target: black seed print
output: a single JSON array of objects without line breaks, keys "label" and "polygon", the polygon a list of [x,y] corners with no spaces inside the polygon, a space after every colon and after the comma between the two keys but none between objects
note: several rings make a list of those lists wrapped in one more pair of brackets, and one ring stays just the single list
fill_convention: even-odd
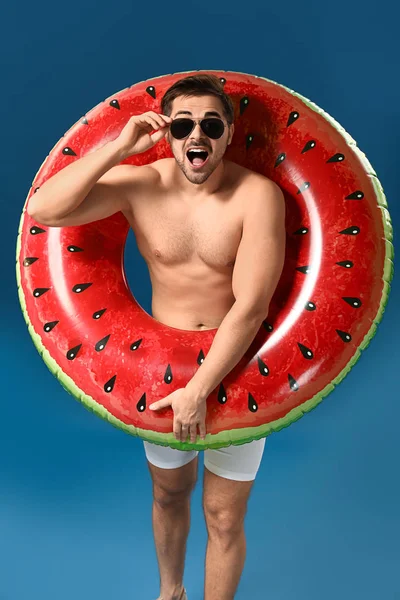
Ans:
[{"label": "black seed print", "polygon": [[80,293],[83,291],[84,291],[92,285],[92,283],[82,283],[80,284],[75,284],[77,285],[73,286],[72,291],[76,293]]},{"label": "black seed print", "polygon": [[308,181],[304,182],[300,188],[298,189],[297,194],[301,194],[304,190],[307,190],[310,186],[311,185],[310,182],[306,182]]},{"label": "black seed print", "polygon": [[35,297],[39,297],[41,296],[51,289],[52,288],[36,288],[33,292],[33,296]]},{"label": "black seed print", "polygon": [[309,231],[310,230],[306,227],[301,227],[301,228],[297,230],[292,234],[295,235],[304,235],[308,233]]},{"label": "black seed print", "polygon": [[248,409],[252,412],[254,413],[257,412],[258,408],[258,406],[254,398],[251,393],[248,393]]},{"label": "black seed print", "polygon": [[284,153],[280,153],[277,158],[275,162],[274,167],[275,168],[281,164],[286,158],[286,154]]},{"label": "black seed print", "polygon": [[47,333],[48,333],[60,322],[58,321],[52,321],[54,322],[49,322],[44,325],[43,330]]},{"label": "black seed print", "polygon": [[312,311],[316,310],[316,304],[310,301],[308,301],[305,306],[304,308],[307,310]]},{"label": "black seed print", "polygon": [[346,261],[342,261],[335,263],[339,266],[346,268],[351,268],[355,265],[354,264],[353,262],[349,260],[344,260]]},{"label": "black seed print", "polygon": [[246,149],[248,149],[251,145],[254,139],[254,134],[248,134],[246,137]]},{"label": "black seed print", "polygon": [[80,247],[72,245],[69,245],[67,248],[68,251],[72,253],[75,252],[83,252],[83,248],[82,250]]},{"label": "black seed print", "polygon": [[336,331],[342,340],[347,343],[351,341],[352,339],[351,335],[347,332],[346,332],[336,329]]},{"label": "black seed print", "polygon": [[107,343],[109,340],[111,333],[100,340],[95,344],[95,350],[98,352],[103,351]]},{"label": "black seed print", "polygon": [[69,147],[65,147],[62,151],[63,154],[66,155],[73,156],[77,156],[75,152]]},{"label": "black seed print", "polygon": [[298,391],[299,389],[299,387],[295,379],[289,374],[288,373],[288,378],[290,387],[292,391]]},{"label": "black seed print", "polygon": [[360,232],[360,228],[356,226],[351,226],[339,232],[339,233],[343,234],[352,235],[358,235]]},{"label": "black seed print", "polygon": [[222,383],[221,383],[219,387],[218,395],[217,398],[219,403],[223,405],[224,404],[227,402],[227,396],[226,391]]},{"label": "black seed print", "polygon": [[356,190],[349,195],[344,198],[347,200],[351,199],[358,200],[364,198],[364,193],[360,190]]},{"label": "black seed print", "polygon": [[103,388],[106,393],[110,393],[113,390],[115,382],[117,375],[114,375],[110,380],[106,382]]},{"label": "black seed print", "polygon": [[120,106],[118,100],[116,99],[112,99],[114,100],[111,100],[109,104],[113,107],[119,110],[120,110]]},{"label": "black seed print", "polygon": [[273,330],[273,326],[268,322],[264,320],[262,323],[263,327],[265,328],[267,332],[272,332]]},{"label": "black seed print", "polygon": [[309,140],[306,144],[301,152],[301,154],[302,154],[312,149],[316,146],[316,144],[315,140]]},{"label": "black seed print", "polygon": [[132,343],[130,347],[130,350],[134,351],[138,349],[142,341],[142,338]]},{"label": "black seed print", "polygon": [[354,308],[360,308],[360,307],[362,304],[361,300],[359,298],[353,297],[342,297],[343,300],[347,303]]},{"label": "black seed print", "polygon": [[137,404],[136,407],[139,412],[143,412],[146,408],[146,393],[144,393]]},{"label": "black seed print", "polygon": [[266,362],[265,364],[257,354],[258,367],[259,371],[262,376],[268,376],[270,372],[266,364]]},{"label": "black seed print", "polygon": [[222,85],[224,86],[226,82],[226,79],[224,77],[220,77],[219,79]]},{"label": "black seed print", "polygon": [[241,116],[248,106],[250,102],[249,98],[246,96],[244,96],[244,97],[240,99],[240,114]]},{"label": "black seed print", "polygon": [[309,274],[310,270],[310,266],[308,265],[306,266],[297,267],[296,270],[305,274]]},{"label": "black seed print", "polygon": [[168,384],[169,384],[172,382],[173,378],[172,372],[170,364],[168,364],[168,366],[165,372],[164,377],[164,382]]},{"label": "black seed print", "polygon": [[40,188],[41,187],[36,187],[34,191],[35,194]]},{"label": "black seed print", "polygon": [[28,266],[29,266],[38,260],[38,257],[26,257],[23,262],[23,266],[27,267]]},{"label": "black seed print", "polygon": [[83,117],[81,121],[82,124],[88,125],[88,121],[86,117]]},{"label": "black seed print", "polygon": [[197,358],[197,364],[200,366],[204,360],[205,356],[202,350],[200,350],[200,351]]},{"label": "black seed print", "polygon": [[156,91],[154,87],[155,86],[148,86],[146,89],[146,91],[149,95],[155,99],[156,97]]},{"label": "black seed print", "polygon": [[344,154],[340,153],[337,153],[325,162],[328,162],[326,163],[342,162],[345,158]]},{"label": "black seed print", "polygon": [[82,344],[80,344],[70,349],[66,354],[67,359],[70,360],[74,360],[79,352],[79,351],[82,346]]},{"label": "black seed print", "polygon": [[30,234],[34,235],[41,234],[46,232],[47,231],[37,226],[32,226],[30,229]]},{"label": "black seed print", "polygon": [[97,320],[98,319],[105,313],[107,309],[104,309],[97,311],[93,313],[92,318]]},{"label": "black seed print", "polygon": [[308,360],[310,360],[314,358],[314,355],[310,348],[307,347],[299,342],[298,341],[298,346],[303,356]]},{"label": "black seed print", "polygon": [[287,124],[287,127],[294,123],[299,117],[299,113],[296,111],[292,111],[289,116]]}]

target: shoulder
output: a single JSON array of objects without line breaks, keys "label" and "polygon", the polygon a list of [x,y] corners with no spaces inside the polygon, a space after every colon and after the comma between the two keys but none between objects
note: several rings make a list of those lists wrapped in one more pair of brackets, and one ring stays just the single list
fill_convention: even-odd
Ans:
[{"label": "shoulder", "polygon": [[247,192],[251,191],[255,191],[267,193],[269,195],[274,195],[283,196],[282,191],[278,184],[271,179],[259,173],[248,168],[228,160],[226,160],[226,164],[234,174],[236,179],[236,183],[240,183],[242,189]]},{"label": "shoulder", "polygon": [[240,180],[240,195],[242,199],[243,212],[243,216],[256,212],[272,215],[272,212],[285,215],[285,198],[282,190],[278,184],[271,179],[247,168],[236,165],[239,168],[237,172]]},{"label": "shoulder", "polygon": [[121,211],[129,221],[134,211],[135,202],[141,197],[148,195],[149,190],[156,190],[160,179],[160,175],[157,169],[153,168],[152,164],[141,165],[119,164],[110,169],[99,181],[110,184],[117,189],[121,196],[125,198],[125,209]]},{"label": "shoulder", "polygon": [[278,184],[271,179],[265,176],[255,172],[251,171],[248,180],[248,185],[253,191],[257,191],[258,193],[262,193],[271,198],[283,197],[283,193],[281,189]]}]

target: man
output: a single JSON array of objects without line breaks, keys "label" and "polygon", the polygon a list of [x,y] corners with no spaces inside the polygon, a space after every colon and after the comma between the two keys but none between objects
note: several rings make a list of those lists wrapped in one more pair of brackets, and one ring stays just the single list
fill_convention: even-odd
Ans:
[{"label": "man", "polygon": [[[270,301],[282,272],[285,252],[285,202],[280,188],[271,180],[225,159],[224,154],[234,135],[234,110],[218,79],[210,75],[197,75],[178,80],[163,96],[160,114],[152,111],[131,118],[117,139],[72,163],[48,180],[30,200],[28,211],[38,223],[54,227],[86,224],[122,211],[134,231],[138,247],[148,266],[152,285],[152,310],[154,318],[172,327],[190,330],[218,328],[209,353],[187,386],[154,403],[151,408],[157,411],[171,404],[174,412],[173,430],[177,439],[195,442],[199,433],[203,440],[206,434],[206,399],[245,354],[267,315]],[[244,521],[249,495],[261,461],[265,442],[265,438],[243,445],[204,451],[204,474],[203,507],[208,532],[204,600],[233,600],[244,567],[246,548]],[[183,579],[186,545],[190,522],[190,497],[197,480],[198,452],[177,450],[145,442],[144,447],[153,484],[153,527],[161,584],[159,600],[187,600]],[[165,158],[144,166],[119,165],[126,158],[149,148],[165,136],[175,158]]]}]

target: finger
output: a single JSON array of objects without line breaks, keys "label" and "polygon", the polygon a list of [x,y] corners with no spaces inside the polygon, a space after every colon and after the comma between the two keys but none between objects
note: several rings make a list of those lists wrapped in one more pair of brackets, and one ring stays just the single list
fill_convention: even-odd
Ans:
[{"label": "finger", "polygon": [[171,119],[173,118],[167,115],[161,114],[161,117],[165,119],[168,123],[172,122],[173,119]]},{"label": "finger", "polygon": [[158,130],[160,126],[160,125],[157,121],[157,120],[149,116],[146,116],[145,119],[146,122],[152,126],[154,130]]},{"label": "finger", "polygon": [[159,409],[167,407],[171,405],[171,400],[166,397],[149,405],[149,409],[154,410],[159,410]]},{"label": "finger", "polygon": [[152,124],[153,128],[155,123],[156,124],[155,129],[159,129],[160,127],[164,128],[167,124],[165,120],[161,118],[158,114],[153,111],[149,111],[149,112],[144,113],[143,117],[148,121],[150,120]]},{"label": "finger", "polygon": [[155,120],[150,116],[146,113],[143,114],[135,117],[134,118],[134,124],[146,130],[150,128],[155,129],[153,130],[159,129],[159,125],[156,120]]},{"label": "finger", "polygon": [[187,440],[188,434],[188,426],[186,426],[182,425],[181,432],[181,441],[185,442]]},{"label": "finger", "polygon": [[159,122],[162,127],[169,124],[172,120],[172,118],[162,114],[154,112],[155,111],[149,111],[149,112],[145,114],[149,114],[152,117]]},{"label": "finger", "polygon": [[148,120],[146,113],[140,115],[136,115],[130,118],[130,122],[134,125],[144,129],[147,130],[151,128],[155,129],[154,128],[154,123],[150,123]]},{"label": "finger", "polygon": [[191,443],[195,443],[197,439],[197,424],[190,426],[190,441]]},{"label": "finger", "polygon": [[159,114],[161,115],[157,115],[157,119],[160,123],[161,127],[169,127],[170,123],[172,122],[172,118],[164,115]]},{"label": "finger", "polygon": [[168,128],[164,128],[152,134],[150,134],[150,137],[154,144],[160,141],[166,134],[168,130],[166,129]]},{"label": "finger", "polygon": [[174,434],[177,440],[180,441],[181,435],[181,423],[177,421],[174,421],[173,428]]},{"label": "finger", "polygon": [[205,422],[199,424],[200,436],[202,440],[205,440],[206,434],[206,426]]}]

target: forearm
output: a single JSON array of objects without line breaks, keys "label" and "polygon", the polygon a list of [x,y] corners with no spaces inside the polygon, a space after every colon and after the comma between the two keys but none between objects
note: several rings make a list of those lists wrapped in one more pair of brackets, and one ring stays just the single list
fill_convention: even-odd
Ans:
[{"label": "forearm", "polygon": [[118,164],[123,158],[121,151],[114,142],[109,142],[99,149],[76,160],[49,178],[29,200],[27,210],[30,215],[39,215],[43,218],[60,218],[69,214],[81,204],[98,180],[110,169]]},{"label": "forearm", "polygon": [[188,383],[186,388],[205,401],[209,395],[223,379],[237,364],[251,345],[265,317],[257,316],[248,312],[239,304],[235,303],[225,317],[220,325],[207,355],[203,362],[193,377]]}]

